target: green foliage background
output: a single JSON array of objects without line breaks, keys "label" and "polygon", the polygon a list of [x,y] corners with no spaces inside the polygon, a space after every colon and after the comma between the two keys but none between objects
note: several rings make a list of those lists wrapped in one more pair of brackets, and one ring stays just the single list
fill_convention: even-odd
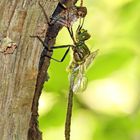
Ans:
[{"label": "green foliage background", "polygon": [[[108,0],[85,0],[84,4],[88,9],[88,14],[85,20],[84,28],[90,32],[92,38],[86,44],[93,50],[100,49],[99,53],[93,65],[87,73],[88,81],[88,85],[86,91],[75,95],[74,100],[74,105],[72,121],[72,125],[71,140],[140,140],[140,90],[139,86],[140,78],[140,67],[139,63],[140,57],[140,0],[120,0],[116,1]],[[66,69],[69,64],[70,58],[70,54],[63,63],[57,63],[52,60],[49,70],[50,80],[45,85],[40,101],[40,127],[43,132],[43,140],[64,140],[64,126],[66,113],[68,86],[69,86],[68,75]],[[57,45],[66,44],[71,44],[72,42],[66,29],[63,29],[57,38]],[[65,50],[61,49],[55,51],[54,56],[56,58],[61,58]]]}]

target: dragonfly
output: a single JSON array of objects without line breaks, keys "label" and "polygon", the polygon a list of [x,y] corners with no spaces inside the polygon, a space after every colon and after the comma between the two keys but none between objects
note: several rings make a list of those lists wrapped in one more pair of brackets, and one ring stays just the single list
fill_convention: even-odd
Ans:
[{"label": "dragonfly", "polygon": [[[66,27],[68,30],[70,35],[74,42],[75,42],[74,36],[73,33],[72,26],[75,21],[79,19],[80,19],[80,22],[82,18],[84,20],[85,15],[86,17],[87,12],[87,8],[82,6],[83,4],[83,0],[81,0],[81,2],[80,6],[75,6],[74,0],[71,1],[67,3],[65,3],[65,0],[61,0],[61,1],[59,0],[59,6],[61,5],[62,7],[60,11],[59,10],[58,8],[57,12],[55,12],[53,13],[50,19],[48,17],[42,4],[39,1],[39,6],[40,6],[43,12],[46,19],[48,25],[51,27],[56,24],[59,24]],[[55,58],[51,57],[46,54],[45,56],[58,62],[63,62],[67,55],[71,47],[72,49],[73,47],[72,45],[68,45],[54,46],[50,47],[50,49],[49,50],[46,42],[42,40],[40,36],[34,35],[36,36],[31,36],[29,37],[37,38],[42,44],[46,49],[47,51],[52,52],[53,52],[53,50],[61,48],[67,48],[67,49],[64,54],[62,58],[59,60]],[[48,36],[47,34],[46,36]]]},{"label": "dragonfly", "polygon": [[[67,45],[55,46],[51,47],[48,51],[52,51],[55,49],[64,48],[68,48],[61,59],[59,60],[52,57],[46,56],[58,62],[63,62],[67,55],[70,49],[72,49],[73,53],[73,59],[71,63],[67,69],[68,70],[70,74],[69,79],[72,86],[73,92],[83,91],[86,87],[87,83],[87,79],[85,75],[85,73],[92,63],[98,52],[98,50],[97,50],[94,52],[90,52],[89,48],[88,47],[85,43],[85,41],[89,39],[91,37],[87,30],[83,29],[84,20],[87,13],[87,8],[82,6],[83,4],[83,0],[81,0],[81,3],[79,7],[75,6],[73,2],[70,4],[65,5],[65,3],[62,4],[60,0],[59,3],[60,4],[63,6],[64,10],[57,14],[53,13],[52,17],[48,21],[48,17],[43,7],[39,2],[40,7],[41,7],[44,14],[48,22],[48,25],[59,24],[60,24],[66,27],[67,28],[71,38],[73,42],[73,45]],[[79,25],[77,28],[75,35],[74,35],[72,26],[76,19],[77,21],[79,18]],[[46,44],[37,36],[37,37],[42,43],[45,48],[47,48]]]},{"label": "dragonfly", "polygon": [[[63,48],[67,48],[62,58],[59,60],[55,58],[45,55],[45,56],[58,62],[63,62],[67,55],[70,49],[72,49],[73,53],[72,61],[68,69],[69,73],[69,77],[71,88],[72,89],[74,93],[76,93],[80,91],[84,91],[86,89],[87,81],[88,81],[85,75],[86,72],[92,63],[94,59],[98,53],[98,50],[91,52],[85,42],[87,40],[91,37],[87,30],[83,29],[84,20],[87,13],[87,8],[82,6],[83,4],[83,0],[81,0],[81,3],[79,7],[75,6],[73,2],[73,4],[68,4],[66,5],[60,1],[58,2],[63,6],[63,10],[56,14],[55,11],[53,14],[51,18],[49,20],[48,17],[43,6],[39,2],[40,7],[41,7],[44,14],[47,20],[48,24],[50,26],[57,23],[58,24],[60,24],[66,27],[67,28],[71,38],[73,41],[73,45],[69,45],[53,46],[48,49],[46,43],[38,36],[31,36],[33,37],[37,37],[41,42],[45,48],[47,48],[48,51],[52,51],[55,49]],[[72,26],[75,21],[78,20],[79,18],[79,25],[77,28],[75,35],[74,35]]]},{"label": "dragonfly", "polygon": [[88,47],[85,43],[85,41],[89,39],[91,37],[89,33],[85,29],[81,28],[83,27],[84,19],[83,22],[80,21],[81,25],[79,25],[76,31],[75,37],[71,31],[70,34],[70,35],[73,41],[74,45],[72,47],[73,53],[73,57],[71,62],[68,68],[69,74],[69,79],[71,87],[71,88],[73,91],[75,93],[86,90],[87,82],[88,81],[85,74],[86,72],[92,64],[93,61],[98,53],[99,50],[98,49],[95,51],[91,52]]},{"label": "dragonfly", "polygon": [[[87,8],[85,7],[83,7],[83,0],[81,0],[80,6],[78,7],[74,5],[73,1],[69,1],[71,2],[66,5],[64,4],[61,5],[64,7],[64,10],[58,14],[56,15],[52,15],[51,21],[50,23],[52,24],[56,22],[66,27],[67,28],[72,39],[74,45],[62,46],[63,47],[68,47],[68,49],[65,54],[63,58],[62,57],[61,62],[64,60],[70,48],[72,48],[73,52],[73,60],[70,65],[68,69],[69,69],[70,73],[69,79],[72,86],[73,92],[75,92],[82,91],[86,89],[87,81],[88,81],[85,75],[85,73],[92,63],[98,52],[98,50],[97,50],[94,52],[90,52],[89,48],[86,46],[85,41],[89,39],[90,37],[89,33],[84,29],[82,29],[84,23],[84,19],[87,13]],[[76,35],[74,36],[73,30],[72,27],[73,23],[78,20],[79,18],[79,25],[76,31]],[[60,1],[59,1],[60,3],[62,2]],[[59,48],[61,48],[60,45]]]},{"label": "dragonfly", "polygon": [[95,51],[91,52],[85,42],[87,40],[91,37],[87,30],[83,29],[84,19],[82,21],[80,18],[79,23],[79,25],[74,36],[73,31],[73,29],[69,30],[69,27],[68,30],[73,41],[73,45],[70,46],[73,52],[72,60],[69,66],[68,65],[69,77],[69,82],[70,82],[68,98],[67,112],[65,124],[65,140],[70,140],[70,131],[72,111],[73,103],[73,94],[76,93],[81,92],[85,90],[87,86],[87,81],[86,72],[89,68],[93,62],[99,50],[98,49]]},{"label": "dragonfly", "polygon": [[[68,98],[68,102],[66,119],[65,124],[65,140],[70,140],[70,128],[72,111],[73,99],[73,93],[78,93],[76,92],[82,91],[86,89],[87,83],[86,72],[91,65],[95,58],[98,53],[98,50],[91,52],[85,42],[87,40],[91,37],[87,30],[83,29],[84,20],[87,13],[87,8],[82,6],[82,3],[79,8],[73,4],[75,3],[73,3],[69,5],[62,5],[63,9],[54,13],[50,19],[48,19],[48,17],[45,11],[45,10],[41,4],[40,5],[47,20],[47,22],[50,27],[54,25],[55,24],[59,24],[66,27],[67,28],[73,43],[72,45],[53,46],[48,49],[47,43],[44,41],[42,41],[40,37],[36,36],[41,42],[46,49],[48,51],[52,51],[55,49],[63,48],[67,48],[67,49],[63,56],[60,60],[54,58],[46,55],[46,57],[48,57],[58,62],[63,62],[67,55],[70,49],[71,49],[73,53],[72,60],[69,66],[68,65],[69,76],[70,86]],[[74,22],[78,20],[79,18],[79,26],[78,26],[75,34],[74,34],[72,26]],[[61,2],[58,4],[61,5]]]}]

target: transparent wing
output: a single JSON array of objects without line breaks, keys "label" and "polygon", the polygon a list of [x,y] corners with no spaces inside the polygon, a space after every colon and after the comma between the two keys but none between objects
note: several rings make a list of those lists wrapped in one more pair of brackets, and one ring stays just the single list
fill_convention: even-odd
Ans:
[{"label": "transparent wing", "polygon": [[71,88],[73,91],[75,93],[84,91],[86,89],[88,81],[87,76],[86,78],[85,74],[87,70],[91,65],[98,52],[98,50],[97,50],[93,52],[87,57],[87,58],[85,62],[81,65],[78,65],[73,62],[71,63],[70,68],[70,75],[69,77]]},{"label": "transparent wing", "polygon": [[99,49],[93,52],[91,52],[91,53],[86,60],[84,64],[84,67],[85,71],[92,65],[90,64],[94,64],[92,63],[98,53]]},{"label": "transparent wing", "polygon": [[86,89],[87,85],[88,82],[86,81],[88,81],[86,77],[85,76],[81,76],[83,77],[76,78],[74,82],[73,89],[74,94],[75,93],[84,91]]}]

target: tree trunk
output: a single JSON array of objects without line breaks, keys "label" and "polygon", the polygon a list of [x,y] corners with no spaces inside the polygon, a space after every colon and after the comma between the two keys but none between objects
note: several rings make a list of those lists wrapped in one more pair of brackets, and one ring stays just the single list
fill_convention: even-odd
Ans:
[{"label": "tree trunk", "polygon": [[[38,71],[38,66],[41,52],[43,48],[41,43],[33,38],[30,37],[30,35],[35,35],[40,33],[42,34],[45,28],[43,27],[45,20],[44,16],[41,9],[38,4],[37,0],[1,0],[0,3],[0,63],[0,112],[1,110],[0,119],[0,140],[27,140],[27,136],[31,117],[31,108],[35,90]],[[56,6],[57,2],[52,2],[49,0],[42,0],[42,3],[46,10],[46,14],[47,13],[49,17],[53,12]],[[3,44],[5,38],[8,43]]]}]

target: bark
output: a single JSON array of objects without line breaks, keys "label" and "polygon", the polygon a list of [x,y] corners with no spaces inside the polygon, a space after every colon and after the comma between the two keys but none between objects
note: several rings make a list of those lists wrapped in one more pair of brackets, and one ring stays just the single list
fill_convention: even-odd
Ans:
[{"label": "bark", "polygon": [[[47,29],[46,24],[44,24],[45,20],[44,16],[41,9],[38,4],[38,0],[12,0],[14,1],[6,0],[1,0],[0,3],[0,59],[0,108],[1,112],[0,119],[0,136],[1,140],[42,140],[41,132],[38,129],[38,121],[37,123],[38,115],[38,103],[46,76],[47,76],[47,70],[51,60],[43,55],[47,53],[51,57],[52,53],[46,51],[45,47],[43,50],[42,44],[36,39],[30,37],[30,35],[44,35],[45,29]],[[45,38],[45,42],[47,42],[48,47],[55,45],[55,39],[62,26],[58,25],[49,27],[46,34]],[[42,0],[46,12],[49,16],[54,12],[57,2],[49,0]],[[74,4],[78,0],[62,0],[66,5],[74,1]],[[57,11],[61,10],[59,7]]]},{"label": "bark", "polygon": [[[0,140],[26,140],[28,132],[30,119],[31,119],[31,108],[35,90],[37,77],[38,73],[38,68],[40,57],[41,52],[43,48],[41,43],[37,40],[30,37],[30,35],[34,35],[37,33],[42,31],[42,26],[45,21],[44,16],[38,4],[37,0],[31,1],[33,0],[0,0],[0,38],[1,42],[7,37],[11,39],[11,46],[7,49],[7,53],[3,51],[0,52],[0,112],[1,110],[0,119]],[[51,2],[50,0],[46,1],[47,0],[41,0],[44,6],[49,17],[53,12],[56,6],[56,2]],[[16,43],[17,48],[15,49],[12,45]],[[11,54],[11,49],[13,49]]]}]

